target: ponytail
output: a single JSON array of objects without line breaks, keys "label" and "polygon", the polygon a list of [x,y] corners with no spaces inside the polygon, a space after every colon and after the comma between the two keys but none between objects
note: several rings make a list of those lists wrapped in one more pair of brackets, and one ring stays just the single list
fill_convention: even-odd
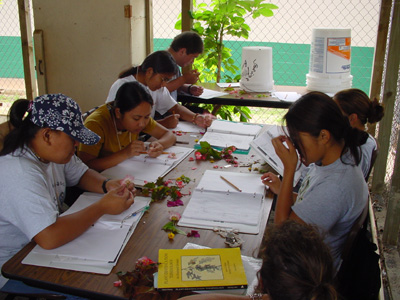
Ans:
[{"label": "ponytail", "polygon": [[368,123],[372,123],[371,124],[378,122],[383,118],[384,114],[384,109],[382,105],[381,106],[376,97],[370,103],[370,109],[367,117],[368,119]]},{"label": "ponytail", "polygon": [[30,120],[30,113],[31,101],[24,99],[19,99],[14,102],[10,109],[8,118],[13,128],[5,138],[3,148],[0,152],[0,156],[3,156],[13,152],[19,148],[24,149],[30,142],[33,139],[40,127],[33,124]]},{"label": "ponytail", "polygon": [[349,123],[349,126],[346,128],[344,136],[345,146],[342,151],[341,157],[343,157],[343,154],[348,150],[349,150],[353,157],[356,165],[360,165],[359,164],[361,160],[361,155],[360,146],[366,143],[367,140],[369,136],[367,132],[362,131],[356,128],[351,127]]},{"label": "ponytail", "polygon": [[345,115],[350,116],[351,114],[355,114],[364,126],[367,122],[371,124],[375,123],[379,121],[383,118],[384,112],[383,106],[380,105],[378,100],[375,98],[371,101],[366,93],[359,89],[351,88],[353,89],[347,89],[340,91],[333,96],[333,98]]}]

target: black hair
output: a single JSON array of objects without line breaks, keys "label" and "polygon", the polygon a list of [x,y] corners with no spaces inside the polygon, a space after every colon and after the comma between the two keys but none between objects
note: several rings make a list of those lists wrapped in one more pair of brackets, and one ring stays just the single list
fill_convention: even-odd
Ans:
[{"label": "black hair", "polygon": [[372,124],[378,122],[383,118],[384,114],[384,109],[376,98],[372,100],[368,97],[366,93],[359,89],[352,88],[340,91],[333,96],[333,98],[340,107],[343,112],[348,116],[354,113],[356,114],[363,125],[365,125],[367,122]]},{"label": "black hair", "polygon": [[9,121],[13,128],[8,134],[5,138],[3,148],[0,152],[0,156],[6,155],[13,152],[19,148],[24,149],[27,147],[41,127],[34,124],[30,121],[30,113],[28,111],[31,101],[26,99],[17,99],[12,105],[9,111],[8,117]]},{"label": "black hair", "polygon": [[334,274],[333,259],[331,255],[330,250],[324,242],[316,228],[307,224],[301,224],[291,220],[287,220],[282,223],[271,225],[267,228],[263,246],[260,252],[263,261],[262,266],[258,274],[259,280],[258,291],[262,293],[267,293],[272,300],[278,299],[283,300],[334,300],[339,298],[334,286]]},{"label": "black hair", "polygon": [[115,100],[113,104],[114,109],[119,107],[121,114],[122,114],[135,108],[142,102],[146,102],[153,106],[153,100],[151,96],[144,86],[140,82],[134,81],[136,82],[128,82],[123,84],[117,91]]},{"label": "black hair", "polygon": [[203,51],[204,46],[201,38],[200,35],[195,32],[191,31],[185,31],[175,37],[172,42],[170,46],[175,52],[179,51],[180,49],[185,48],[186,50],[186,54],[197,54],[198,52],[200,55]]},{"label": "black hair", "polygon": [[150,68],[152,68],[155,74],[174,74],[178,72],[178,67],[174,59],[171,54],[167,51],[156,51],[147,56],[140,66],[132,67],[124,71],[119,74],[118,78],[123,78],[131,75],[135,75],[139,72],[144,73]]},{"label": "black hair", "polygon": [[305,157],[304,149],[299,136],[299,132],[305,132],[314,137],[319,137],[321,130],[325,130],[329,131],[334,140],[338,142],[344,141],[344,146],[341,156],[349,149],[357,165],[358,165],[361,159],[359,150],[359,146],[365,143],[368,137],[367,133],[351,127],[348,118],[343,115],[338,105],[334,102],[332,98],[325,94],[320,92],[311,92],[304,95],[298,100],[291,105],[284,117],[287,126],[288,134],[290,138],[299,152],[301,157]]}]

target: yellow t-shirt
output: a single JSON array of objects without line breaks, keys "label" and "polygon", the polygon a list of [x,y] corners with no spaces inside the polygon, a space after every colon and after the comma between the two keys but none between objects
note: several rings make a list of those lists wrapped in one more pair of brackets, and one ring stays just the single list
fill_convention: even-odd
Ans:
[{"label": "yellow t-shirt", "polygon": [[[90,114],[84,122],[85,126],[100,136],[100,141],[94,145],[89,145],[79,144],[78,151],[78,157],[81,151],[99,158],[108,156],[124,148],[130,144],[130,141],[135,141],[138,137],[138,135],[127,131],[121,133],[117,135],[116,129],[111,114],[111,106],[107,104],[104,104]],[[156,127],[156,122],[154,119],[150,118],[149,122],[142,132],[148,133]]]}]

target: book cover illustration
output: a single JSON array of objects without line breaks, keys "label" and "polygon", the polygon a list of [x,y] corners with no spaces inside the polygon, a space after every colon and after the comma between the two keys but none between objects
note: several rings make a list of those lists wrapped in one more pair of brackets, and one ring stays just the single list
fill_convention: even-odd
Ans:
[{"label": "book cover illustration", "polygon": [[223,278],[221,259],[219,255],[204,255],[202,256],[182,256],[181,259],[182,267],[181,271],[182,281],[212,280],[222,280]]}]

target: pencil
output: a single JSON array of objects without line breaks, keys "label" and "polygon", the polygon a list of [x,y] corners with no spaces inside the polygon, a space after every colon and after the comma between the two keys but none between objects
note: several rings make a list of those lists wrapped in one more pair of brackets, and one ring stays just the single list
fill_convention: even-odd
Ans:
[{"label": "pencil", "polygon": [[237,190],[237,191],[242,192],[242,190],[240,189],[235,185],[222,176],[219,177],[222,179],[227,183]]},{"label": "pencil", "polygon": [[[140,151],[139,154],[148,154],[148,152],[144,151]],[[163,152],[160,154],[169,154],[169,152]]]}]

